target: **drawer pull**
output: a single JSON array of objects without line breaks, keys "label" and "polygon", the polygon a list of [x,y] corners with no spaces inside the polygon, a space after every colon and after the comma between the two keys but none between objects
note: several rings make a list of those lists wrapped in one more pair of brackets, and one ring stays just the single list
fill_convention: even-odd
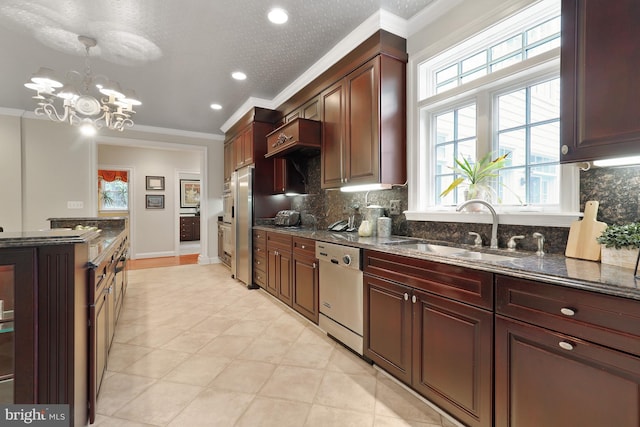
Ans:
[{"label": "drawer pull", "polygon": [[316,269],[317,266],[315,262],[312,263],[312,268],[315,269]]},{"label": "drawer pull", "polygon": [[413,295],[412,298],[412,303],[416,303],[417,299],[415,295]]},{"label": "drawer pull", "polygon": [[570,351],[574,349],[574,346],[570,343],[565,341],[561,341],[560,343],[559,341],[559,345],[562,349]]},{"label": "drawer pull", "polygon": [[301,249],[306,249],[305,245],[301,245]]},{"label": "drawer pull", "polygon": [[408,293],[404,293],[404,299],[406,302],[409,298]]},{"label": "drawer pull", "polygon": [[562,307],[560,311],[563,315],[568,316],[574,316],[576,312],[576,310],[571,308],[566,307]]},{"label": "drawer pull", "polygon": [[257,260],[256,263],[258,265],[262,264],[261,263],[261,262]]}]

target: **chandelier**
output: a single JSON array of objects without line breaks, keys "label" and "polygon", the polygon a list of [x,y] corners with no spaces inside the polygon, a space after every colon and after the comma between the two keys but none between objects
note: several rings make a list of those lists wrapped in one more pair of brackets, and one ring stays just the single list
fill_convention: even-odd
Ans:
[{"label": "chandelier", "polygon": [[[34,111],[36,115],[45,115],[51,120],[57,122],[67,122],[71,125],[79,126],[84,135],[94,135],[99,128],[106,127],[113,130],[123,131],[125,127],[131,127],[134,123],[132,118],[135,113],[132,107],[142,105],[132,90],[123,91],[117,82],[111,81],[103,76],[92,76],[89,57],[89,50],[97,45],[97,41],[92,38],[80,35],[77,40],[84,45],[86,51],[84,75],[76,71],[70,71],[67,75],[68,81],[63,83],[55,77],[53,70],[42,66],[25,86],[37,92],[33,98],[37,101],[37,106]],[[56,107],[57,101],[62,103],[62,113]],[[91,95],[92,90],[96,96]]]}]

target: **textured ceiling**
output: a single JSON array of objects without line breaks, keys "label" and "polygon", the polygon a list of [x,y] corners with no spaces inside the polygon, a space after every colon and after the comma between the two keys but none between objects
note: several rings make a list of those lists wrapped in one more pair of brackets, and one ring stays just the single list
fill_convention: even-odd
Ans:
[{"label": "textured ceiling", "polygon": [[[434,0],[232,0],[1,0],[0,5],[0,54],[2,58],[0,92],[0,107],[30,110],[34,107],[31,91],[22,86],[39,67],[47,66],[62,75],[70,70],[82,71],[84,64],[84,48],[77,42],[77,34],[97,38],[98,46],[91,50],[91,66],[94,74],[103,74],[120,83],[122,87],[134,89],[144,104],[137,109],[136,124],[200,132],[221,134],[221,125],[250,97],[272,99],[340,41],[380,8],[407,20]],[[289,12],[289,23],[278,27],[267,20],[266,15],[272,6],[282,7]],[[245,81],[233,81],[229,75],[236,70],[244,71],[248,77]],[[215,112],[208,107],[213,102],[221,104],[223,109]]]}]

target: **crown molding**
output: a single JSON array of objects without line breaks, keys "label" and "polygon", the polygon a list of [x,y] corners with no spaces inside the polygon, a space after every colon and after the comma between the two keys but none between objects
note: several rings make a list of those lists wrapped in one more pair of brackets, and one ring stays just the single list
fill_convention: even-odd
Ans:
[{"label": "crown molding", "polygon": [[424,28],[449,11],[465,1],[463,0],[435,0],[408,20],[407,23],[407,34],[406,38],[414,34]]},{"label": "crown molding", "polygon": [[274,101],[255,97],[249,97],[225,122],[220,129],[225,133],[239,120],[248,112],[254,107],[258,107],[268,109],[275,109]]},{"label": "crown molding", "polygon": [[[0,115],[4,116],[19,117],[26,116],[24,115],[29,114],[29,113],[24,110],[1,107],[0,108]],[[31,113],[34,117],[35,117],[35,113]]]}]

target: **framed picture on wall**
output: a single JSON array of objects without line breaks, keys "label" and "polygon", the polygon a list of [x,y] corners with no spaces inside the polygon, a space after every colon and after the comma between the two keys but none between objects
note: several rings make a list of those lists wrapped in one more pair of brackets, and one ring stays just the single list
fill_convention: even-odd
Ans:
[{"label": "framed picture on wall", "polygon": [[197,208],[200,204],[201,188],[199,180],[192,180],[180,179],[180,208]]},{"label": "framed picture on wall", "polygon": [[165,190],[165,177],[163,176],[146,176],[146,190]]},{"label": "framed picture on wall", "polygon": [[164,195],[146,195],[145,197],[146,205],[146,209],[164,209],[165,205],[164,200]]}]

